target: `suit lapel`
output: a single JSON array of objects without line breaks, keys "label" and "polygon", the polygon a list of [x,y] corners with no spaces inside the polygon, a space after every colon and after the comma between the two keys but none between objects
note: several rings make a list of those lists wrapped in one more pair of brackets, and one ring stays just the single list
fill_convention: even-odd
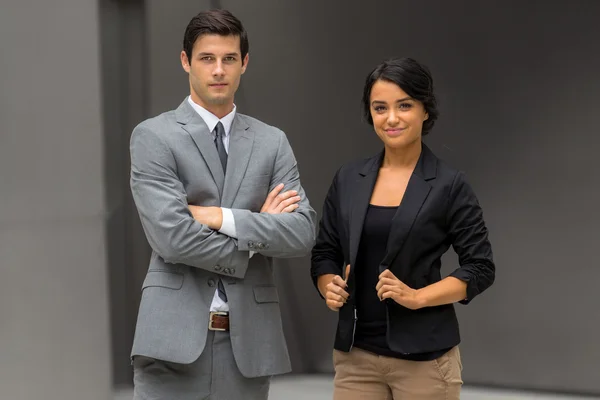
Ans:
[{"label": "suit lapel", "polygon": [[223,191],[225,178],[222,166],[220,162],[218,154],[207,125],[191,106],[186,98],[176,111],[176,116],[177,120],[185,131],[189,133],[203,157],[219,190],[219,194],[222,195]]},{"label": "suit lapel", "polygon": [[355,271],[353,267],[355,265],[359,246],[363,228],[364,221],[371,197],[377,178],[379,168],[383,159],[383,151],[376,156],[367,161],[365,165],[358,175],[354,191],[352,195],[352,205],[350,217],[349,242],[350,242],[350,259],[351,271]]},{"label": "suit lapel", "polygon": [[399,207],[393,218],[387,245],[387,252],[381,264],[383,266],[390,266],[397,254],[401,250],[406,239],[409,234],[418,215],[431,190],[431,186],[428,181],[435,178],[437,167],[437,160],[424,144],[420,157],[408,183],[404,196]]},{"label": "suit lapel", "polygon": [[237,114],[233,122],[230,133],[229,147],[227,168],[221,205],[228,208],[232,206],[246,171],[250,158],[254,141],[254,133],[244,121]]}]

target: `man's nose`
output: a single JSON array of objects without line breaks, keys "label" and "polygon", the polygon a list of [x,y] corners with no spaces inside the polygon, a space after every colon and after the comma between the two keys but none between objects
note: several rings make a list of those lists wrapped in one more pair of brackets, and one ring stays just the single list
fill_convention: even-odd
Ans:
[{"label": "man's nose", "polygon": [[217,60],[215,67],[215,68],[213,71],[213,75],[216,76],[222,76],[224,73],[223,64],[221,60]]}]

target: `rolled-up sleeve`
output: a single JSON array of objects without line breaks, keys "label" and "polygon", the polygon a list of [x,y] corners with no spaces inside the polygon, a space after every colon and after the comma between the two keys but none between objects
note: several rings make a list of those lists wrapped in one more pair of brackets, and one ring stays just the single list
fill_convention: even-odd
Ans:
[{"label": "rolled-up sleeve", "polygon": [[467,181],[465,175],[461,172],[457,172],[449,195],[448,220],[449,232],[453,248],[458,256],[459,267],[449,275],[467,283],[467,297],[459,303],[467,304],[492,285],[495,279],[495,267],[491,244],[488,237],[488,230],[485,223],[482,209],[472,188]]}]

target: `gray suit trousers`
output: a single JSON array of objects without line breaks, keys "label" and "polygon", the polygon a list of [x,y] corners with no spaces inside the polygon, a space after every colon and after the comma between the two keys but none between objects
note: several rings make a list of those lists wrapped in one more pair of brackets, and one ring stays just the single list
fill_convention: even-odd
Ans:
[{"label": "gray suit trousers", "polygon": [[180,364],[158,360],[142,356],[136,356],[133,363],[135,388],[133,400],[267,400],[270,384],[270,377],[248,378],[243,377],[238,368],[233,355],[229,332],[209,331],[205,348],[200,357],[191,364]]}]

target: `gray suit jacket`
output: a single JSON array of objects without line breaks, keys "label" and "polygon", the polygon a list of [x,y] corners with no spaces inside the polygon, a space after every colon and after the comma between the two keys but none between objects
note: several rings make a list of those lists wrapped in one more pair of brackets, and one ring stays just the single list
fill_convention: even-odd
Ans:
[{"label": "gray suit jacket", "polygon": [[[152,253],[148,272],[143,285],[132,354],[185,364],[194,362],[204,350],[208,327],[209,309],[219,277],[224,281],[230,310],[230,335],[234,354],[240,371],[246,378],[288,373],[291,367],[282,328],[278,295],[273,276],[273,257],[296,257],[308,254],[314,244],[316,216],[301,185],[296,161],[285,134],[280,130],[245,115],[237,114],[231,128],[227,171],[224,175],[213,140],[206,124],[185,99],[177,109],[144,121],[134,129],[131,139],[131,189]],[[231,238],[194,221],[187,205],[231,207],[234,216],[238,239]],[[269,191],[280,183],[286,184],[284,190],[297,190],[302,199],[299,208],[291,213],[272,215],[259,212]],[[249,259],[249,251],[257,252]]]}]

